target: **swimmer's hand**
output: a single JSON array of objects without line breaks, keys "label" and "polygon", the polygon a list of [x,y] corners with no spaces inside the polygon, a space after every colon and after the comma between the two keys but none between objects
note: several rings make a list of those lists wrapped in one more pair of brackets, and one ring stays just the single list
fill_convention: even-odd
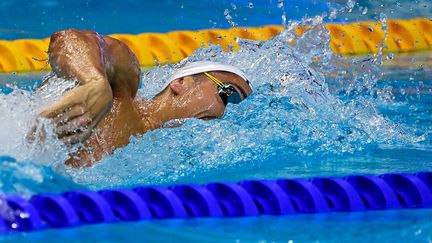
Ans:
[{"label": "swimmer's hand", "polygon": [[111,109],[113,98],[111,87],[107,81],[97,81],[93,80],[92,82],[87,82],[72,90],[63,95],[61,99],[50,106],[40,113],[41,116],[51,119],[55,125],[55,130],[60,140],[69,145],[83,142],[90,137],[93,130]]}]

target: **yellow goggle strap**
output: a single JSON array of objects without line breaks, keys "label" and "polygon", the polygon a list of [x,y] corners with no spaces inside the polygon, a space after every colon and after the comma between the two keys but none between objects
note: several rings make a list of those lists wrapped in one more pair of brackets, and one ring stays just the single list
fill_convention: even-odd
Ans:
[{"label": "yellow goggle strap", "polygon": [[203,73],[214,82],[216,83],[216,85],[222,88],[224,87],[224,86],[223,82],[218,79],[212,75],[206,72]]}]

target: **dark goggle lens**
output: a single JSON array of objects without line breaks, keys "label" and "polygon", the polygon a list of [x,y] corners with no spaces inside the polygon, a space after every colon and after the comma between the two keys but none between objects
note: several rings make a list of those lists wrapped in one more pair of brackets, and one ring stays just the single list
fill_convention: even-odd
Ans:
[{"label": "dark goggle lens", "polygon": [[218,89],[218,93],[222,100],[225,106],[229,103],[237,104],[241,102],[242,100],[240,95],[235,88],[231,85],[227,85],[223,87]]}]

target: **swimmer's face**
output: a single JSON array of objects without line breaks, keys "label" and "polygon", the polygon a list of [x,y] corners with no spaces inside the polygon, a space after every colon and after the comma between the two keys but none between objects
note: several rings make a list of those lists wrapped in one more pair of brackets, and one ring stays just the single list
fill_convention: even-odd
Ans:
[{"label": "swimmer's face", "polygon": [[[177,107],[185,108],[185,112],[184,117],[193,117],[203,119],[213,119],[223,117],[225,110],[225,106],[221,98],[218,93],[217,85],[209,78],[203,74],[197,74],[199,75],[189,76],[174,80],[170,83],[169,87],[174,94],[174,101]],[[231,84],[238,92],[242,100],[246,98],[245,95],[248,96],[252,93],[250,86],[240,77],[230,72],[214,71],[209,73],[226,84]]]}]

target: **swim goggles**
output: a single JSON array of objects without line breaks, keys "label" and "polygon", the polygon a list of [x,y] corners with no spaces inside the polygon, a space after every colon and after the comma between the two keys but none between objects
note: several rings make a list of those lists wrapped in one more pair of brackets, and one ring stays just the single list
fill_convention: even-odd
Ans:
[{"label": "swim goggles", "polygon": [[234,85],[230,84],[224,84],[223,82],[207,72],[203,73],[214,82],[218,87],[217,86],[218,93],[222,100],[225,106],[229,103],[237,104],[241,102],[242,100],[239,90],[243,93],[243,97],[247,97],[246,96],[240,89],[236,89]]}]

